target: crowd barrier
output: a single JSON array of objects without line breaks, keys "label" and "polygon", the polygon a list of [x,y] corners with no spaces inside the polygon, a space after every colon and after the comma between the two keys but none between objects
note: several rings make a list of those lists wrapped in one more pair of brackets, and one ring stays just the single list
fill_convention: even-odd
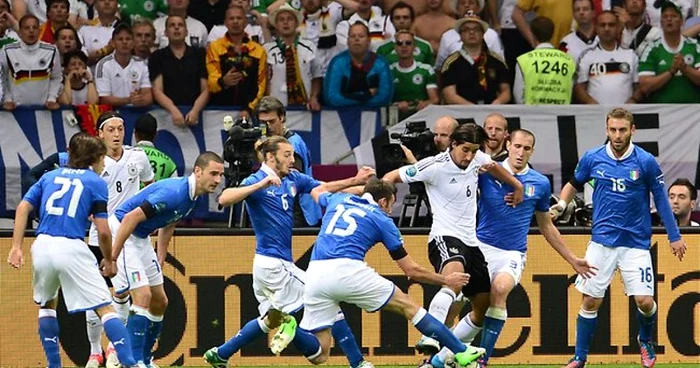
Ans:
[{"label": "crowd barrier", "polygon": [[[257,304],[252,292],[251,268],[255,245],[253,233],[227,230],[178,231],[170,246],[165,273],[165,287],[170,301],[162,337],[155,356],[159,365],[203,366],[202,355],[209,348],[234,335],[245,322],[257,316]],[[558,364],[566,362],[573,353],[575,338],[575,322],[582,296],[572,287],[574,272],[538,234],[529,235],[528,260],[521,284],[509,297],[508,320],[497,346],[493,364]],[[652,238],[659,317],[654,335],[658,345],[659,362],[696,363],[700,350],[700,230],[684,235],[689,248],[683,263],[672,257],[665,234],[655,234]],[[4,327],[0,339],[0,367],[46,366],[37,332],[37,310],[32,303],[30,239],[25,241],[26,266],[17,272],[2,261],[0,268],[0,325]],[[376,364],[416,364],[420,359],[413,346],[420,336],[407,320],[386,312],[366,313],[345,305],[346,316],[368,360]],[[639,352],[636,340],[637,326],[634,303],[625,296],[620,280],[616,276],[600,311],[598,328],[591,349],[589,363],[639,363]],[[59,314],[63,363],[68,366],[85,364],[89,353],[83,314],[68,315],[62,305]],[[407,279],[379,244],[368,253],[367,262],[426,307],[438,288],[419,284]],[[308,364],[292,347],[280,357],[272,356],[263,340],[242,349],[230,361],[235,365],[259,365],[270,366]],[[404,240],[409,254],[421,264],[429,267],[426,254],[427,231],[423,229],[405,233]],[[296,233],[293,240],[293,253],[299,267],[306,268],[315,233]],[[584,229],[573,231],[563,230],[565,243],[577,254],[582,256],[590,236]],[[344,356],[335,348],[329,364],[347,365]],[[6,253],[12,241],[6,232],[0,240],[0,249]]]}]

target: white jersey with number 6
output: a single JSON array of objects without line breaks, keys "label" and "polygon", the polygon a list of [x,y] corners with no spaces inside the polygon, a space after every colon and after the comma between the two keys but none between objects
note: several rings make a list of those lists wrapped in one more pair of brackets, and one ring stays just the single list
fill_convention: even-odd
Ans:
[{"label": "white jersey with number 6", "polygon": [[[123,153],[121,158],[117,160],[105,155],[105,165],[101,176],[108,186],[108,214],[112,215],[119,205],[135,195],[139,191],[141,182],[147,182],[153,180],[154,176],[152,169],[147,156],[141,148],[128,146],[123,146]],[[98,246],[98,235],[95,226],[91,225],[88,244],[92,246]]]},{"label": "white jersey with number 6", "polygon": [[399,169],[401,180],[406,183],[424,182],[433,215],[433,221],[429,237],[430,241],[438,236],[451,236],[459,239],[466,245],[476,247],[478,243],[475,234],[477,203],[476,199],[479,170],[481,166],[487,165],[493,162],[489,156],[481,151],[477,151],[467,169],[462,169],[456,166],[448,151],[426,158],[413,165],[405,166]]}]

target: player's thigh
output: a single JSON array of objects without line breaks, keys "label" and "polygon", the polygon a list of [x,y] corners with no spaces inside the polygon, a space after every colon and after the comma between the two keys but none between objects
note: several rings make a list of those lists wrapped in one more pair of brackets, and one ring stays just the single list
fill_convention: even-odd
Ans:
[{"label": "player's thigh", "polygon": [[655,274],[652,263],[651,254],[649,250],[630,248],[623,248],[621,247],[616,249],[618,254],[618,266],[627,296],[653,296],[655,287]]},{"label": "player's thigh", "polygon": [[93,255],[84,242],[77,240],[72,244],[70,257],[67,257],[60,267],[59,276],[64,299],[68,312],[73,313],[90,310],[106,306],[111,304],[111,295],[101,275],[96,261]]},{"label": "player's thigh", "polygon": [[607,289],[609,286],[617,268],[617,253],[614,248],[605,246],[590,240],[586,251],[585,258],[591,265],[598,267],[596,275],[587,279],[584,278],[579,275],[576,279],[575,284],[576,289],[586,295],[596,298],[603,298]]},{"label": "player's thigh", "polygon": [[384,307],[383,309],[403,316],[407,319],[411,319],[416,313],[420,308],[420,306],[418,303],[411,299],[409,295],[405,293],[396,286],[395,289],[391,297]]},{"label": "player's thigh", "polygon": [[[150,248],[151,253],[153,250],[149,239],[142,239],[130,236],[126,241],[122,250],[117,260],[117,274],[112,280],[116,294],[121,294],[125,292],[137,289],[146,288],[150,286],[148,275],[148,268],[153,266],[148,258],[144,257],[144,253],[147,253]],[[145,259],[148,263],[144,264]],[[161,276],[161,284],[162,282],[162,274]]]},{"label": "player's thigh", "polygon": [[464,256],[464,247],[466,247],[459,239],[447,236],[436,236],[428,243],[428,258],[436,273],[444,274],[445,269],[449,266],[449,271],[454,272],[464,272],[465,257]]},{"label": "player's thigh", "polygon": [[496,275],[501,274],[505,274],[510,275],[515,285],[516,285],[520,282],[526,262],[526,254],[518,251],[500,249],[484,243],[480,243],[479,248],[484,256],[492,283],[496,280]]},{"label": "player's thigh", "polygon": [[306,277],[301,270],[300,270],[290,262],[276,258],[256,255],[253,262],[253,286],[254,294],[259,303],[259,311],[261,315],[265,315],[269,309],[275,309],[289,314],[301,309],[303,305],[304,289],[304,280]]},{"label": "player's thigh", "polygon": [[374,312],[380,310],[388,303],[395,291],[395,286],[392,282],[378,274],[375,270],[360,261],[354,261],[352,265],[347,266],[349,272],[346,272],[341,283],[335,287],[336,291],[335,293],[341,301],[355,305],[368,312]]},{"label": "player's thigh", "polygon": [[148,285],[152,288],[163,284],[164,280],[162,270],[158,261],[157,255],[152,245],[150,238],[140,240],[142,251],[140,257],[145,270],[145,275],[148,281]]},{"label": "player's thigh", "polygon": [[478,247],[465,247],[463,251],[463,256],[465,260],[465,272],[469,274],[470,276],[468,284],[463,287],[462,292],[466,297],[471,297],[478,294],[489,293],[491,289],[491,280],[487,263],[483,254]]},{"label": "player's thigh", "polygon": [[303,298],[304,308],[304,312],[300,327],[315,333],[329,328],[334,324],[337,315],[340,311],[339,302],[333,294],[336,286],[342,286],[338,279],[336,274],[332,272],[335,262],[333,261],[311,261],[306,273],[306,281]]},{"label": "player's thigh", "polygon": [[32,245],[30,252],[31,254],[33,278],[32,277],[33,289],[33,298],[35,303],[43,307],[47,306],[47,303],[57,298],[60,285],[59,273],[54,264],[55,260],[54,253],[56,250],[56,245],[52,243],[52,238],[45,235],[39,235]]}]

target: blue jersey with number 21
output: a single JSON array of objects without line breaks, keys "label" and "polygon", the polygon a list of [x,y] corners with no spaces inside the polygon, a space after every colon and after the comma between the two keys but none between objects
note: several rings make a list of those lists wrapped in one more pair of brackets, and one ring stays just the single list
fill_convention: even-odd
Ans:
[{"label": "blue jersey with number 21", "polygon": [[322,221],[322,226],[311,255],[311,260],[324,260],[346,258],[362,261],[369,250],[378,242],[382,242],[389,252],[399,249],[403,246],[403,241],[399,230],[386,213],[382,211],[369,194],[362,196],[340,193],[335,194],[323,193],[319,200],[319,204],[327,209]]},{"label": "blue jersey with number 21", "polygon": [[108,191],[106,182],[99,177],[95,172],[89,169],[82,169],[60,168],[44,174],[39,181],[32,186],[23,199],[39,210],[40,222],[36,233],[73,239],[84,239],[91,213],[95,218],[107,218],[106,206],[108,198]]}]

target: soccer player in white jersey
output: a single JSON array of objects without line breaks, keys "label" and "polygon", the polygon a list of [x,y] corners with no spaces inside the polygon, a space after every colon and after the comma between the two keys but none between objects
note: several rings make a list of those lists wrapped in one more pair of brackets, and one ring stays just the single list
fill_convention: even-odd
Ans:
[{"label": "soccer player in white jersey", "polygon": [[[124,120],[118,113],[109,111],[101,114],[97,121],[98,132],[107,147],[107,154],[104,160],[104,169],[101,176],[108,186],[108,202],[107,211],[109,215],[113,214],[118,206],[138,192],[141,183],[150,184],[154,176],[153,172],[145,152],[140,148],[123,145],[124,135]],[[91,311],[86,312],[87,333],[90,344],[90,355],[86,368],[96,368],[101,365],[103,360],[101,342],[102,325],[97,315]],[[114,306],[121,320],[126,323],[129,312],[129,297],[128,293],[113,295]],[[90,228],[88,245],[99,262],[102,256],[98,248],[98,234],[94,223]],[[105,353],[107,368],[117,368],[119,364],[113,346],[109,345]],[[107,285],[112,288],[111,279],[106,279]]]},{"label": "soccer player in white jersey", "polygon": [[[31,248],[33,272],[34,301],[39,305],[39,335],[50,368],[61,368],[59,336],[59,326],[56,313],[58,290],[62,290],[68,313],[77,313],[92,309],[100,316],[108,337],[114,343],[119,359],[127,366],[137,366],[131,352],[130,340],[126,330],[111,305],[110,294],[100,274],[107,277],[115,275],[117,268],[112,252],[111,236],[107,223],[107,187],[97,174],[102,170],[106,148],[103,142],[86,134],[79,134],[71,139],[69,147],[70,154],[68,167],[59,168],[45,174],[31,188],[17,207],[12,245],[7,262],[16,269],[23,265],[22,243],[29,213],[36,208],[41,215],[36,239]],[[84,233],[89,220],[91,216],[99,234],[99,246],[104,258],[98,265],[84,243]]]},{"label": "soccer player in white jersey", "polygon": [[[451,136],[452,142],[449,150],[434,156],[426,158],[413,165],[408,165],[387,174],[384,179],[394,183],[402,182],[407,183],[424,182],[433,214],[433,222],[429,236],[428,256],[436,272],[445,275],[455,272],[466,272],[471,275],[470,282],[463,289],[443,287],[430,302],[429,313],[444,324],[450,307],[460,293],[469,298],[488,298],[490,280],[486,262],[482,253],[479,249],[475,234],[476,222],[476,195],[480,171],[488,172],[502,182],[514,188],[511,205],[515,206],[523,200],[523,185],[501,166],[495,164],[489,156],[480,150],[487,139],[487,135],[483,128],[475,124],[468,123],[458,127]],[[439,349],[439,344],[433,339],[424,336],[416,347],[421,352],[435,354]],[[473,300],[475,305],[484,305]]]}]

